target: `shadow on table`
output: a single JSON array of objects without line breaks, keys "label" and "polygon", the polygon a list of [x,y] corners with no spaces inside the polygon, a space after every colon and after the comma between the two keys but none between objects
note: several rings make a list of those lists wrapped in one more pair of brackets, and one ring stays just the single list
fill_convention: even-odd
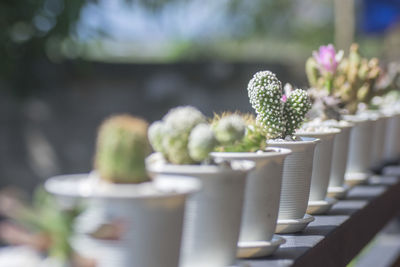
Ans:
[{"label": "shadow on table", "polygon": [[304,235],[325,236],[337,227],[337,225],[310,225],[301,233],[299,234]]}]

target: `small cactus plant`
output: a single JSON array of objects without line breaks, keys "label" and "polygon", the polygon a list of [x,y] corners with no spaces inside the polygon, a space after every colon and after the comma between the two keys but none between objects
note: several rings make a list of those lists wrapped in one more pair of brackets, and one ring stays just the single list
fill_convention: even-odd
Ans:
[{"label": "small cactus plant", "polygon": [[145,167],[145,159],[151,151],[150,145],[147,138],[147,132],[148,124],[144,120],[133,117],[129,115],[118,115],[106,119],[100,126],[97,139],[97,145],[95,159],[95,168],[98,172],[100,177],[105,180],[116,183],[141,183],[149,180]]},{"label": "small cactus plant", "polygon": [[[253,114],[241,114],[237,113],[233,114],[229,113],[224,113],[220,115],[215,114],[212,123],[215,132],[222,131],[221,136],[229,136],[232,138],[227,138],[219,139],[220,145],[215,148],[216,151],[221,152],[254,152],[260,150],[264,150],[266,147],[266,139],[264,130],[256,124],[256,120]],[[223,134],[224,130],[226,134]]]},{"label": "small cactus plant", "polygon": [[385,84],[379,83],[382,71],[379,65],[379,60],[376,58],[369,59],[362,57],[359,51],[359,46],[353,43],[350,48],[348,57],[342,59],[342,52],[335,54],[335,48],[331,45],[325,46],[321,46],[318,53],[314,52],[312,57],[309,58],[306,63],[306,73],[311,87],[321,90],[327,90],[330,97],[335,97],[340,100],[340,105],[344,107],[347,111],[353,114],[357,112],[358,105],[363,103],[368,105],[373,97],[378,95],[382,95],[388,92],[394,85],[390,82]]},{"label": "small cactus plant", "polygon": [[220,118],[219,120],[214,121],[213,125],[213,129],[217,140],[220,144],[231,144],[237,140],[241,140],[245,134],[246,126],[245,122],[240,115],[236,114],[230,114]]},{"label": "small cactus plant", "polygon": [[219,145],[223,142],[234,142],[243,137],[244,131],[240,124],[235,117],[228,117],[223,121],[217,125],[210,126],[206,121],[206,118],[200,111],[193,107],[189,106],[172,108],[164,117],[161,121],[157,121],[150,125],[149,132],[149,140],[154,150],[163,154],[164,158],[169,162],[175,164],[197,164],[206,161],[209,157],[209,153],[214,151],[215,147]]},{"label": "small cactus plant", "polygon": [[207,158],[209,153],[212,151],[217,144],[217,140],[212,130],[211,126],[205,123],[201,123],[194,127],[190,134],[188,144],[188,151],[191,158],[195,161],[200,162]]},{"label": "small cactus plant", "polygon": [[269,139],[276,138],[284,138],[287,136],[292,136],[296,129],[299,128],[304,119],[305,115],[311,107],[310,100],[306,91],[299,89],[291,90],[283,94],[282,84],[277,78],[275,74],[269,71],[260,71],[255,74],[248,84],[248,93],[251,105],[255,109],[257,116],[256,120],[258,125],[262,126],[265,132],[265,136]]}]

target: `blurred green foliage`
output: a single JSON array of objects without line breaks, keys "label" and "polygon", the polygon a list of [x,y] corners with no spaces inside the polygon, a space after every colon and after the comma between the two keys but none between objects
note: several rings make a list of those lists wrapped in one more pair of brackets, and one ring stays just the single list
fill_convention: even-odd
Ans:
[{"label": "blurred green foliage", "polygon": [[[333,5],[332,1],[303,0],[282,0],[278,1],[266,0],[233,0],[216,2],[212,7],[207,5],[208,1],[188,0],[112,0],[105,1],[92,0],[1,0],[0,6],[0,81],[6,81],[6,87],[23,96],[41,87],[38,73],[43,72],[43,63],[57,63],[62,61],[64,57],[115,62],[165,62],[209,60],[221,59],[231,61],[258,61],[262,60],[286,62],[303,61],[310,51],[322,44],[333,42]],[[88,5],[104,5],[104,3],[112,3],[123,8],[142,8],[148,21],[158,21],[163,27],[178,27],[169,37],[166,44],[147,45],[148,40],[144,40],[125,44],[119,40],[111,40],[102,28],[93,29],[98,33],[88,42],[80,40],[77,31],[77,25],[81,26],[80,21],[81,11]],[[207,16],[222,16],[218,25],[202,25],[201,34],[188,34],[191,36],[179,36],[179,24],[163,25],[163,19],[184,14],[194,2],[211,10]],[[115,42],[110,45],[103,45],[103,40]],[[80,69],[86,71],[86,65],[77,64]],[[103,27],[107,27],[107,21],[103,20]],[[113,11],[105,10],[103,15]],[[126,34],[135,35],[135,32]]]},{"label": "blurred green foliage", "polygon": [[34,80],[35,75],[32,74],[38,61],[46,59],[46,51],[52,53],[53,46],[69,37],[74,28],[74,24],[78,20],[81,8],[85,2],[81,0],[2,0],[0,3],[0,33],[0,79],[8,82],[8,86],[19,94],[25,94],[36,86],[38,81]]}]

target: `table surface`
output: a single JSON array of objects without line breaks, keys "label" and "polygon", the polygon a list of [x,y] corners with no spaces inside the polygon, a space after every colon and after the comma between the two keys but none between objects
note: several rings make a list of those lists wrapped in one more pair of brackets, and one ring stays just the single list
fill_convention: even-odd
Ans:
[{"label": "table surface", "polygon": [[[371,239],[394,217],[399,214],[400,209],[400,174],[399,169],[391,170],[391,176],[375,176],[370,179],[368,184],[356,186],[349,191],[346,199],[338,201],[327,215],[315,216],[315,221],[311,223],[303,232],[296,234],[290,234],[280,235],[287,240],[272,256],[262,258],[254,259],[239,260],[236,265],[242,267],[322,266],[329,267],[346,266]],[[397,172],[399,175],[393,176]]]}]

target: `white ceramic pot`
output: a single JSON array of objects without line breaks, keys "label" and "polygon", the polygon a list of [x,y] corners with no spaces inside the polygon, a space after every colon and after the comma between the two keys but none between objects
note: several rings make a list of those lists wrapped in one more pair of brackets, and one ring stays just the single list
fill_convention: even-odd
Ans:
[{"label": "white ceramic pot", "polygon": [[333,147],[335,136],[340,133],[341,130],[336,128],[328,128],[324,131],[318,132],[304,132],[301,130],[296,133],[296,136],[308,137],[312,137],[320,139],[320,142],[316,146],[314,154],[312,176],[311,181],[309,201],[316,201],[325,200],[327,193],[328,186],[331,169],[332,158],[333,152]]},{"label": "white ceramic pot", "polygon": [[310,187],[313,165],[313,159],[315,147],[319,140],[315,138],[304,137],[302,141],[282,141],[268,140],[268,144],[272,146],[286,148],[292,150],[292,154],[285,159],[283,171],[282,185],[280,205],[278,216],[278,220],[293,219],[302,219],[305,215],[309,199]]},{"label": "white ceramic pot", "polygon": [[332,163],[329,181],[328,191],[329,193],[329,188],[339,188],[344,186],[344,177],[347,165],[348,154],[348,150],[351,130],[354,125],[350,123],[347,125],[343,125],[337,124],[337,128],[341,129],[341,131],[335,138],[334,142],[332,159]]},{"label": "white ceramic pot", "polygon": [[[141,267],[146,266],[157,267],[161,266],[178,267],[185,203],[188,194],[200,189],[200,184],[198,180],[190,177],[168,177],[171,179],[135,184],[112,184],[99,180],[96,175],[80,174],[76,175],[67,175],[50,178],[45,184],[46,190],[62,198],[85,198],[88,202],[88,208],[76,220],[76,235],[71,239],[73,248],[79,252],[82,256],[94,259],[97,267]],[[104,228],[113,229],[105,232]]]},{"label": "white ceramic pot", "polygon": [[384,160],[384,152],[385,140],[387,124],[389,117],[378,111],[368,111],[376,117],[376,120],[373,120],[373,134],[372,151],[370,161],[370,167],[376,168],[382,165]]},{"label": "white ceramic pot", "polygon": [[347,115],[343,118],[355,124],[350,133],[349,152],[347,166],[346,170],[345,179],[347,183],[356,184],[359,182],[352,182],[354,181],[365,182],[368,177],[370,165],[370,161],[372,153],[372,149],[374,126],[374,121],[376,121],[376,118],[372,118],[368,115],[364,116],[358,115]]},{"label": "white ceramic pot", "polygon": [[400,113],[392,113],[392,114],[388,119],[386,127],[385,139],[384,144],[384,148],[383,157],[385,161],[389,161],[398,160],[400,157]]},{"label": "white ceramic pot", "polygon": [[180,265],[182,267],[218,267],[231,265],[235,262],[236,256],[236,251],[240,228],[246,178],[248,172],[253,169],[255,163],[248,161],[231,161],[232,168],[214,165],[173,165],[165,162],[160,154],[156,153],[150,156],[146,162],[148,171],[151,175],[160,174],[191,175],[199,179],[202,183],[203,187],[201,191],[191,196],[187,203],[184,225]]},{"label": "white ceramic pot", "polygon": [[219,152],[214,152],[210,155],[216,159],[235,160],[249,160],[255,162],[255,169],[248,174],[247,178],[243,211],[239,242],[262,241],[270,241],[275,231],[278,213],[282,180],[283,160],[292,152],[288,149],[268,147],[266,152]]}]

